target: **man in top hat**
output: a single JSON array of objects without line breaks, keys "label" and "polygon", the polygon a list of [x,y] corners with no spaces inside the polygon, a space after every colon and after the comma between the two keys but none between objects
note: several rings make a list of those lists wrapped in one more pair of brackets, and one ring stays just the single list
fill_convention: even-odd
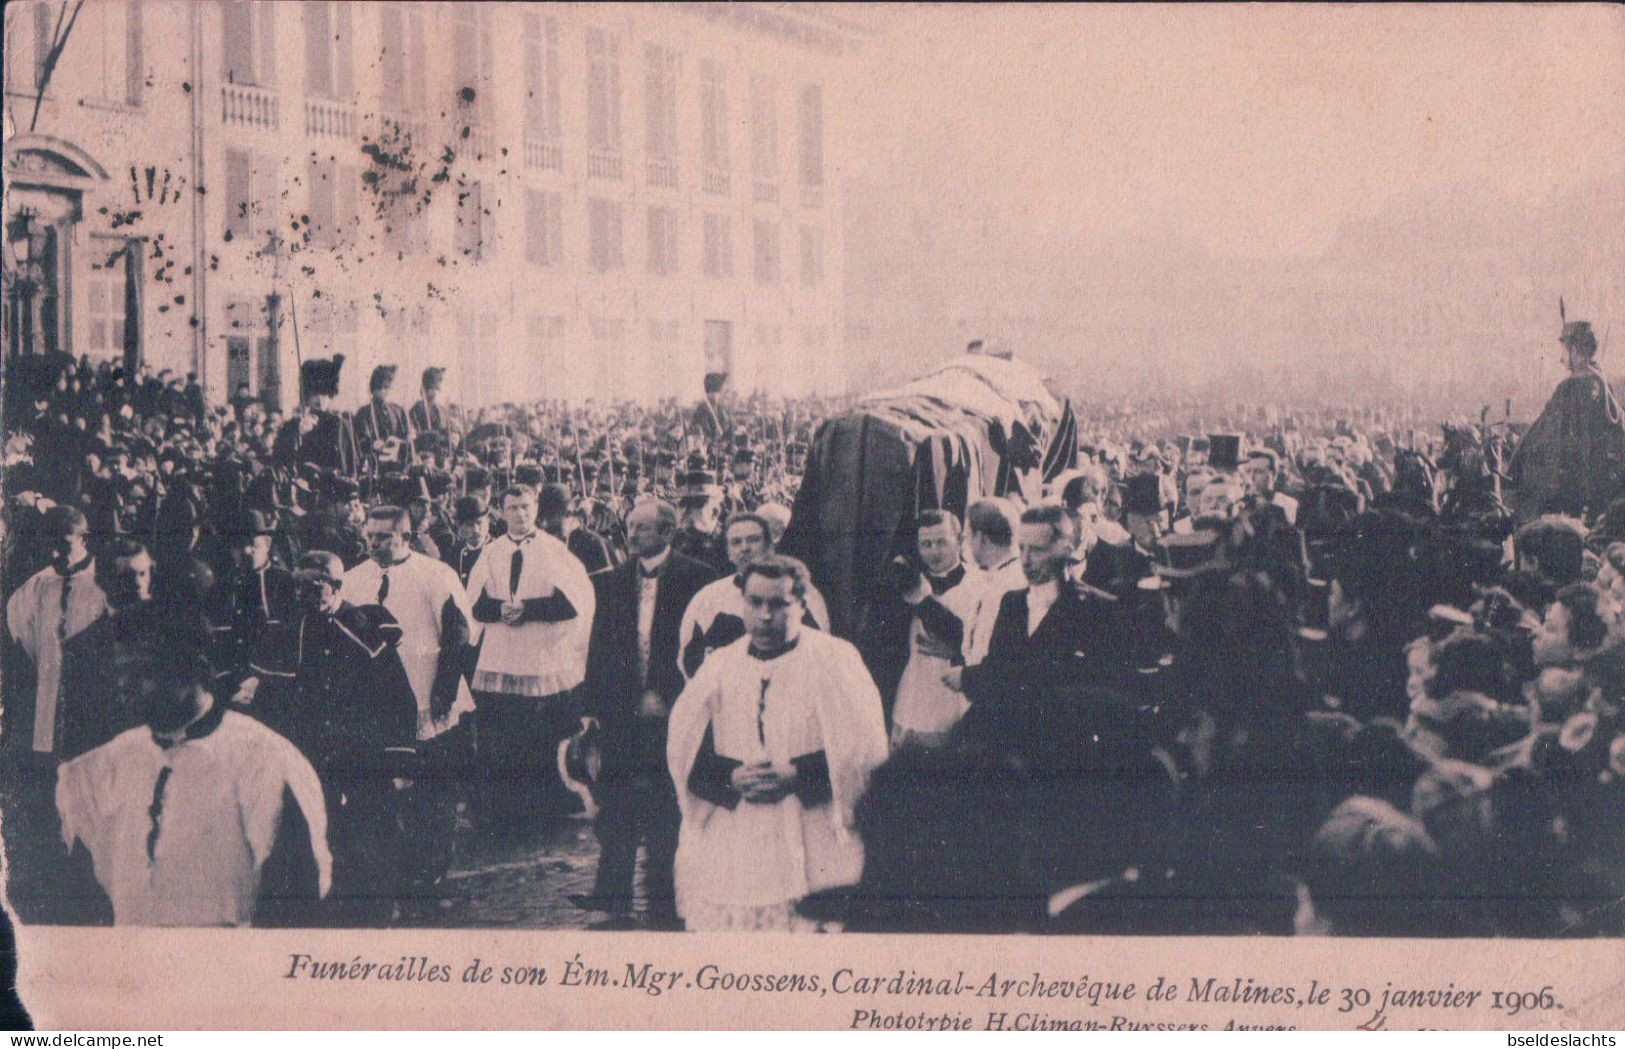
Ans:
[{"label": "man in top hat", "polygon": [[273,562],[273,548],[277,527],[274,515],[260,510],[245,510],[237,519],[228,523],[227,528],[233,551],[232,565],[216,591],[225,607],[212,617],[214,623],[230,634],[229,654],[215,667],[216,673],[246,675],[248,660],[269,629],[295,618],[294,580],[291,573]]},{"label": "man in top hat", "polygon": [[387,400],[397,372],[396,365],[378,365],[369,378],[369,401],[355,417],[354,428],[358,445],[375,470],[403,466],[411,450],[412,430],[406,409]]},{"label": "man in top hat", "polygon": [[455,450],[458,436],[454,413],[439,401],[445,372],[445,368],[430,366],[421,374],[421,398],[413,404],[407,417],[418,438],[419,450],[449,453]]},{"label": "man in top hat", "polygon": [[1601,514],[1613,499],[1625,493],[1625,417],[1597,362],[1598,342],[1588,321],[1564,322],[1560,340],[1570,375],[1557,388],[1542,413],[1526,433],[1512,457],[1506,475],[1516,491],[1517,517],[1525,522],[1548,512],[1579,516]]},{"label": "man in top hat", "polygon": [[568,490],[558,484],[544,485],[538,494],[538,524],[543,531],[564,543],[569,550],[582,564],[590,576],[610,570],[615,565],[604,538],[586,526],[582,518],[571,513]]},{"label": "man in top hat", "polygon": [[445,563],[454,570],[465,587],[471,572],[490,537],[489,516],[484,502],[478,496],[464,495],[456,500],[454,507],[455,541],[447,546],[442,556]]},{"label": "man in top hat", "polygon": [[336,355],[330,359],[304,360],[300,371],[301,401],[300,410],[279,429],[273,448],[273,457],[279,464],[294,468],[307,463],[343,476],[354,476],[358,470],[360,454],[352,420],[348,414],[330,410],[329,405],[338,394],[344,355]]},{"label": "man in top hat", "polygon": [[1134,600],[1141,582],[1151,576],[1168,525],[1166,509],[1163,503],[1159,476],[1141,473],[1125,481],[1123,503],[1125,540],[1116,543],[1104,541],[1096,545],[1086,565],[1083,582],[1104,590],[1123,601]]}]

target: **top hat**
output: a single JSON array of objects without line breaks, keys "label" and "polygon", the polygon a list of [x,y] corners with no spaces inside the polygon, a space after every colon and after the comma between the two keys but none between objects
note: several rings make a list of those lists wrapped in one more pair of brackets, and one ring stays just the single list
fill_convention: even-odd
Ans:
[{"label": "top hat", "polygon": [[682,477],[683,490],[679,497],[679,503],[684,506],[707,503],[722,494],[722,489],[717,483],[715,474],[705,469],[687,471]]},{"label": "top hat", "polygon": [[1216,469],[1223,471],[1236,471],[1239,467],[1242,436],[1237,433],[1209,434],[1209,447],[1208,464]]},{"label": "top hat", "polygon": [[1123,512],[1141,515],[1154,515],[1162,510],[1162,498],[1160,477],[1155,474],[1141,474],[1126,479],[1123,500]]}]

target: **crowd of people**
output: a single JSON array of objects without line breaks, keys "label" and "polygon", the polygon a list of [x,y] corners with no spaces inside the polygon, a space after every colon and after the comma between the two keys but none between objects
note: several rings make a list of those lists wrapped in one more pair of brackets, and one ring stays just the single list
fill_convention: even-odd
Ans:
[{"label": "crowd of people", "polygon": [[[1077,450],[1053,474],[916,514],[883,570],[863,580],[850,628],[837,637],[818,573],[785,548],[804,462],[837,402],[736,402],[712,376],[698,406],[524,404],[465,414],[440,400],[441,371],[428,369],[411,405],[396,402],[394,368],[375,369],[366,405],[334,409],[342,358],[304,363],[299,408],[284,418],[244,395],[212,408],[189,379],[45,357],[8,374],[4,487],[5,817],[10,900],[24,920],[156,924],[405,924],[433,920],[447,872],[470,841],[531,835],[542,820],[592,814],[600,850],[594,887],[573,901],[605,927],[1401,935],[1619,935],[1625,916],[1625,500],[1601,467],[1535,486],[1614,438],[1555,425],[1559,466],[1518,429],[1483,418],[1429,434],[1406,414],[1203,410],[1214,434],[1079,417]],[[1619,423],[1587,325],[1562,332],[1573,375]],[[1507,507],[1506,481],[1540,494]]]}]

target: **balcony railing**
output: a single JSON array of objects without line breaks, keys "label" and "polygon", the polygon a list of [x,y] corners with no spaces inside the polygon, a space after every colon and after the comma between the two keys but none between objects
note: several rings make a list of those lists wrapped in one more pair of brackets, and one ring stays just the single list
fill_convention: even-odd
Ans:
[{"label": "balcony railing", "polygon": [[279,97],[275,91],[253,86],[228,83],[222,86],[222,123],[274,130],[280,126]]},{"label": "balcony railing", "polygon": [[381,141],[390,142],[409,140],[419,143],[426,141],[426,126],[423,121],[410,114],[382,112],[378,116],[378,136]]},{"label": "balcony railing", "polygon": [[647,165],[647,181],[651,186],[675,190],[679,188],[678,162],[672,158],[649,158]]},{"label": "balcony railing", "polygon": [[823,187],[819,185],[801,185],[801,203],[803,208],[812,209],[821,208],[823,203]]},{"label": "balcony railing", "polygon": [[730,177],[728,172],[714,169],[706,169],[702,176],[702,188],[707,193],[719,195],[727,195],[730,190]]},{"label": "balcony railing", "polygon": [[354,138],[356,126],[356,107],[353,103],[307,98],[304,103],[305,131],[307,135],[321,137]]},{"label": "balcony railing", "polygon": [[533,137],[527,135],[524,140],[524,163],[527,168],[558,172],[562,172],[562,146],[556,141],[546,140]]},{"label": "balcony railing", "polygon": [[753,202],[761,204],[777,204],[779,200],[779,188],[777,184],[772,182],[756,181],[753,185]]},{"label": "balcony railing", "polygon": [[615,180],[620,180],[623,176],[623,155],[618,151],[611,151],[599,149],[591,149],[588,154],[588,177]]}]

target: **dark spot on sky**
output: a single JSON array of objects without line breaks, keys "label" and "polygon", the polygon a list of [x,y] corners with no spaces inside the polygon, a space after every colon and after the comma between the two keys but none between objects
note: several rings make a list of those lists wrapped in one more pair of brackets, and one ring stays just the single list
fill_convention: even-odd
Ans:
[{"label": "dark spot on sky", "polygon": [[183,82],[183,84],[181,85],[184,92],[190,94],[192,90],[192,86],[190,82]]},{"label": "dark spot on sky", "polygon": [[473,103],[476,97],[476,92],[471,86],[465,86],[459,90],[459,99],[462,103],[467,104]]}]

